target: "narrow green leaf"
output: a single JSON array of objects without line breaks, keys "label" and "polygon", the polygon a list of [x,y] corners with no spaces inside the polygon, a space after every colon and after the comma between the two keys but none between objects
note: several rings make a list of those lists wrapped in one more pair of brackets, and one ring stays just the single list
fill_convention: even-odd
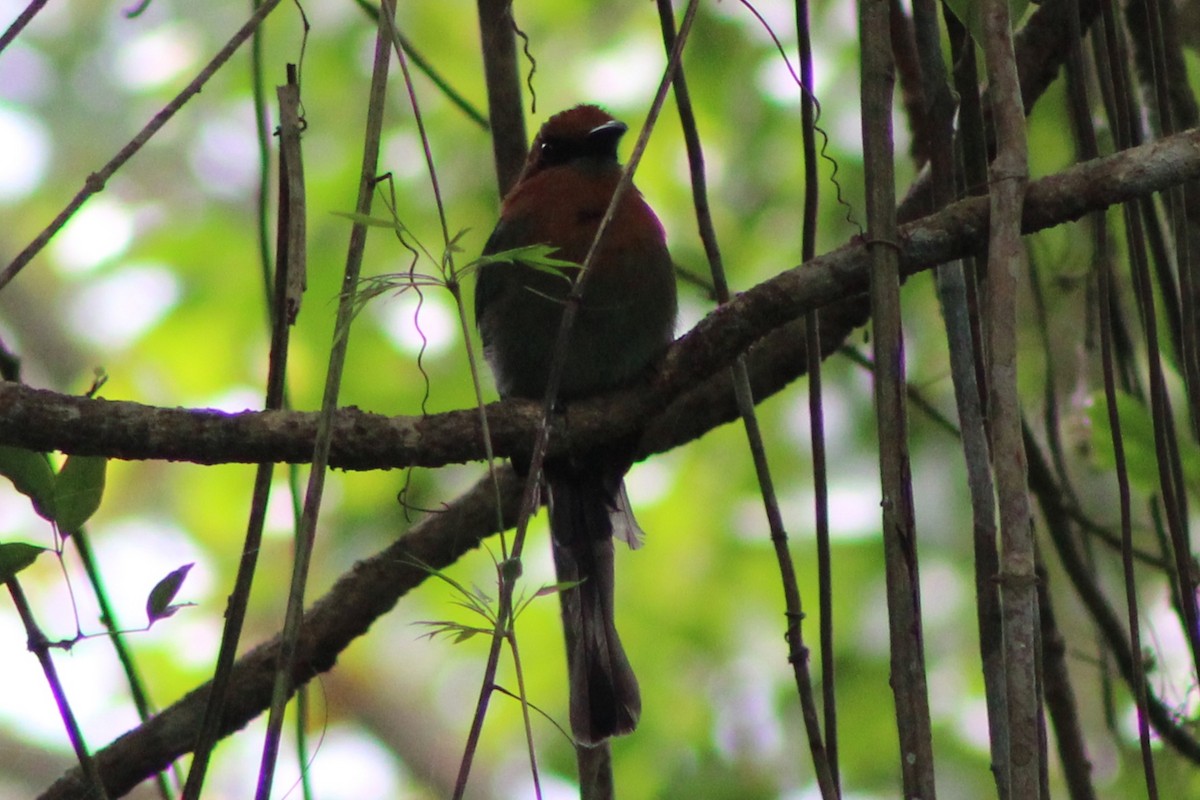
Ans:
[{"label": "narrow green leaf", "polygon": [[81,456],[73,455],[68,457],[59,473],[55,487],[56,520],[61,531],[68,534],[82,526],[99,507],[105,486],[106,459],[98,456]]},{"label": "narrow green leaf", "polygon": [[45,455],[26,449],[8,446],[0,446],[0,474],[10,479],[17,491],[29,497],[36,513],[50,521],[54,518],[55,475]]},{"label": "narrow green leaf", "polygon": [[565,271],[572,269],[578,269],[580,265],[572,261],[555,258],[551,255],[559,250],[555,247],[543,244],[534,244],[482,256],[466,266],[465,270],[476,269],[484,265],[519,262],[526,266],[570,281],[571,277]]},{"label": "narrow green leaf", "polygon": [[333,211],[333,215],[345,218],[357,223],[370,227],[376,227],[392,229],[397,227],[395,220],[382,218],[378,218],[354,212],[345,212]]},{"label": "narrow green leaf", "polygon": [[34,545],[22,542],[0,543],[0,583],[5,583],[22,570],[31,565],[45,549]]},{"label": "narrow green leaf", "polygon": [[567,581],[543,586],[536,591],[535,596],[540,597],[559,593],[579,585],[583,582],[581,581]]},{"label": "narrow green leaf", "polygon": [[173,615],[180,608],[194,604],[190,603],[172,604],[188,573],[195,564],[189,563],[174,570],[159,581],[149,594],[146,606],[146,611],[149,625]]}]

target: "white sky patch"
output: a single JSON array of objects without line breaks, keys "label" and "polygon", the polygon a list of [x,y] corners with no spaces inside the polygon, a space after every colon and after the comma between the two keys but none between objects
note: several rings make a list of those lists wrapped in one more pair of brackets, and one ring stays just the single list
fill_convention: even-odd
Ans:
[{"label": "white sky patch", "polygon": [[222,115],[214,116],[202,123],[189,153],[189,162],[193,173],[208,193],[218,197],[233,198],[243,197],[257,188],[259,178],[258,150],[253,109],[250,102],[238,104]]},{"label": "white sky patch", "polygon": [[[291,488],[288,480],[281,478],[272,482],[270,496],[268,501],[264,535],[269,538],[282,541],[293,537],[295,532],[295,516]],[[297,480],[302,493],[306,484],[307,475],[302,467]]]},{"label": "white sky patch", "polygon": [[[213,570],[207,562],[204,551],[195,546],[192,539],[174,523],[147,516],[126,518],[93,527],[92,534],[102,552],[105,575],[111,602],[124,627],[133,628],[146,625],[145,606],[147,597],[158,581],[174,570],[188,563],[194,563],[174,601],[204,603],[213,591]],[[185,616],[171,617],[171,625],[184,622]],[[188,644],[187,651],[196,646]]]},{"label": "white sky patch", "polygon": [[[875,483],[868,481],[842,481],[829,485],[829,500],[830,535],[833,540],[850,542],[879,536],[881,526],[879,489]],[[798,538],[810,538],[816,534],[813,513],[815,500],[811,485],[781,497],[781,507],[788,530]],[[738,504],[731,520],[735,535],[747,541],[765,544],[769,541],[766,535],[768,529],[761,498],[755,495]]]},{"label": "white sky patch", "polygon": [[922,604],[922,613],[927,626],[947,626],[953,628],[959,627],[963,614],[971,612],[965,607],[966,588],[963,581],[961,565],[953,564],[934,558],[927,558],[922,561],[920,573]]},{"label": "white sky patch", "polygon": [[665,56],[660,41],[645,39],[630,41],[604,55],[583,64],[580,80],[582,87],[581,96],[590,98],[601,105],[626,106],[649,100],[652,96],[661,78],[665,65]]},{"label": "white sky patch", "polygon": [[[123,679],[112,655],[112,649],[103,638],[78,643],[68,654],[55,652],[55,666],[75,715],[91,739],[106,741],[137,724],[136,714],[122,687]],[[54,700],[37,660],[26,648],[27,635],[18,617],[10,605],[0,613],[0,644],[7,654],[4,667],[6,684],[20,689],[6,691],[0,702],[0,722],[28,741],[45,747],[62,748],[65,744],[63,725]]]},{"label": "white sky patch", "polygon": [[[526,798],[535,796],[534,786],[529,774],[528,759],[504,769],[503,780],[499,778],[495,781],[498,796],[508,798]],[[544,800],[574,800],[580,796],[579,783],[561,775],[550,771],[539,762],[539,777],[541,796]]]},{"label": "white sky patch", "polygon": [[76,336],[100,349],[122,348],[131,344],[163,318],[180,298],[180,287],[176,278],[166,266],[155,264],[139,264],[121,267],[85,286],[73,299],[70,305],[70,325]]},{"label": "white sky patch", "polygon": [[402,786],[396,767],[397,759],[373,737],[359,729],[346,726],[335,726],[325,733],[313,758],[310,775],[315,796],[328,800],[355,800],[374,797],[383,798],[399,796]]},{"label": "white sky patch", "polygon": [[169,24],[143,33],[121,47],[117,53],[115,67],[116,76],[123,86],[134,92],[150,91],[170,82],[186,71],[190,71],[199,58],[199,50],[195,35],[183,25]]},{"label": "white sky patch", "polygon": [[713,6],[713,12],[739,22],[749,35],[763,42],[772,43],[770,31],[786,45],[794,44],[796,33],[794,6],[789,0],[759,0],[752,5],[762,18],[762,22],[741,3],[718,3]]},{"label": "white sky patch", "polygon": [[652,505],[661,501],[671,489],[675,472],[666,463],[667,456],[662,456],[653,460],[645,461],[635,464],[626,477],[626,485],[631,502],[635,509]]},{"label": "white sky patch", "polygon": [[[1181,623],[1166,593],[1162,593],[1153,603],[1144,604],[1142,612],[1147,623],[1141,627],[1142,648],[1152,648],[1158,667],[1154,680],[1162,687],[1159,691],[1165,702],[1188,717],[1193,716],[1200,705],[1200,694],[1191,679],[1191,655]],[[1130,741],[1137,741],[1136,713],[1130,727]]]},{"label": "white sky patch", "polygon": [[71,218],[52,241],[51,247],[54,258],[64,272],[75,274],[86,273],[123,254],[132,242],[135,227],[133,211],[125,205],[108,198],[98,197],[90,200]]},{"label": "white sky patch", "polygon": [[782,727],[773,699],[778,684],[776,680],[777,670],[769,654],[763,654],[762,635],[757,635],[758,642],[748,641],[740,651],[745,654],[716,676],[709,687],[710,705],[714,712],[712,736],[716,750],[730,763],[740,759],[762,761],[780,754],[784,739]]},{"label": "white sky patch", "polygon": [[44,55],[37,49],[19,41],[14,41],[6,48],[0,61],[0,99],[32,104],[44,100],[51,90],[55,82],[54,70]]},{"label": "white sky patch", "polygon": [[0,105],[0,203],[20,201],[39,187],[45,178],[50,156],[49,132],[36,118],[4,105]]},{"label": "white sky patch", "polygon": [[[778,53],[774,52],[766,57],[759,68],[756,81],[765,94],[778,104],[785,106],[793,106],[798,109],[801,95],[799,81],[799,63],[794,57],[788,56],[796,75],[794,76]],[[814,67],[814,77],[818,83],[820,73]]]},{"label": "white sky patch", "polygon": [[[679,311],[674,334],[678,336],[690,330],[713,309],[710,303],[701,303],[691,297],[689,293],[683,293],[679,300]],[[702,277],[708,277],[704,273],[700,272]]]},{"label": "white sky patch", "polygon": [[954,725],[960,740],[969,745],[982,755],[990,752],[990,742],[988,726],[988,715],[986,701],[983,697],[974,697],[965,699],[959,698],[954,701],[957,707]]},{"label": "white sky patch", "polygon": [[52,543],[50,523],[36,514],[29,498],[24,495],[12,490],[7,486],[0,484],[0,541],[22,541],[41,546],[48,546]]},{"label": "white sky patch", "polygon": [[376,319],[386,336],[403,352],[414,356],[421,352],[423,345],[425,356],[430,357],[441,355],[457,343],[459,326],[455,311],[441,289],[425,290],[423,302],[418,305],[418,295],[413,291],[406,291],[401,297],[381,298],[370,305]]},{"label": "white sky patch", "polygon": [[[825,381],[822,385],[823,426],[827,447],[834,452],[844,452],[847,448],[840,445],[851,440],[854,435],[854,427],[857,422],[852,412],[853,408],[851,399],[840,385],[831,381]],[[784,423],[790,437],[797,443],[807,448],[811,448],[811,417],[809,407],[808,386],[806,391],[798,396],[790,405]]]},{"label": "white sky patch", "polygon": [[[872,480],[860,481],[845,480],[832,483],[829,488],[828,502],[829,506],[830,535],[834,540],[853,541],[879,537],[881,527],[880,495],[877,483]],[[803,491],[799,504],[793,507],[799,513],[793,517],[799,520],[793,526],[804,525],[806,534],[815,534],[815,524],[812,520],[812,510],[815,506],[815,497],[810,486]]]},{"label": "white sky patch", "polygon": [[427,173],[424,151],[419,137],[415,132],[405,129],[398,129],[385,138],[382,145],[382,164],[387,171],[391,171],[397,180],[408,180],[417,178]]},{"label": "white sky patch", "polygon": [[200,400],[193,404],[189,403],[192,407],[215,409],[229,413],[238,413],[250,410],[254,411],[264,409],[265,399],[262,389],[249,386],[234,386],[217,395]]}]

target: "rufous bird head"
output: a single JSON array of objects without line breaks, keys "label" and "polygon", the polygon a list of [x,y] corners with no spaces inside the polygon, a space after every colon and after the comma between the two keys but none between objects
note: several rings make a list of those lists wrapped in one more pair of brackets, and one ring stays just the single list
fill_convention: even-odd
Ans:
[{"label": "rufous bird head", "polygon": [[576,165],[613,166],[617,164],[617,145],[628,127],[597,106],[585,104],[560,112],[546,121],[535,138],[518,183],[544,170],[571,163]]}]

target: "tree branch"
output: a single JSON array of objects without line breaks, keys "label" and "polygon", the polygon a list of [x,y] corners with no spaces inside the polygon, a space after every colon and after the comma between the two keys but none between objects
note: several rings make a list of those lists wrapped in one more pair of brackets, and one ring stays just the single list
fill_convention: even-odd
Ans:
[{"label": "tree branch", "polygon": [[[831,352],[863,316],[867,278],[864,248],[855,242],[753,289],[711,315],[674,346],[655,381],[612,397],[571,408],[559,423],[557,448],[595,443],[636,427],[639,413],[650,419],[642,438],[642,453],[658,452],[688,441],[736,413],[725,365],[746,348],[757,398],[777,390],[804,370],[803,315],[814,306],[831,305],[822,315],[822,324],[844,329],[839,337],[823,337],[823,353]],[[115,457],[185,459],[209,463],[270,459],[303,461],[315,426],[315,415],[293,412],[251,412],[235,415],[76,398],[0,383],[0,441],[38,448],[83,452],[94,434]],[[475,548],[495,527],[494,491],[486,478],[439,513],[426,518],[384,551],[355,565],[305,614],[292,678],[296,687],[333,666],[340,652],[430,574]],[[1029,232],[1200,174],[1200,132],[1191,132],[1078,167],[1030,186],[1023,223]],[[358,469],[393,467],[409,463],[439,464],[478,458],[473,411],[455,412],[419,419],[391,418],[350,409],[339,412],[332,463]],[[190,750],[208,690],[207,683],[95,754],[107,791],[119,796]],[[987,235],[987,199],[960,203],[933,217],[902,229],[901,271],[910,275],[936,262],[973,253]],[[223,736],[241,728],[268,706],[278,639],[257,646],[236,663],[231,681],[236,688],[219,726]],[[532,437],[536,404],[510,402],[492,406],[498,453],[517,453]],[[505,467],[500,476],[504,524],[513,524],[521,482]],[[41,796],[47,800],[86,796],[78,770],[66,774]]]},{"label": "tree branch", "polygon": [[[480,544],[496,525],[495,492],[491,479],[485,478],[443,510],[423,520],[386,549],[355,565],[305,614],[298,640],[292,674],[293,691],[318,674],[332,668],[339,654],[404,595],[425,580],[432,570],[444,568]],[[145,778],[165,769],[194,745],[211,683],[205,683],[142,725],[121,736],[94,756],[105,786],[112,797],[124,795]],[[230,679],[231,691],[218,727],[222,738],[243,727],[270,705],[280,641],[278,636],[247,653],[235,664]],[[41,795],[42,800],[89,797],[88,786],[78,768],[67,773]],[[506,525],[514,524],[522,481],[506,466],[499,475]]]},{"label": "tree branch", "polygon": [[[641,455],[671,449],[734,417],[734,407],[723,373],[737,356],[748,351],[762,364],[772,364],[772,392],[804,372],[803,360],[783,365],[772,347],[796,347],[779,333],[814,309],[823,308],[822,351],[831,353],[854,327],[865,320],[868,263],[865,245],[854,241],[756,286],[713,312],[671,347],[658,373],[649,381],[616,394],[575,404],[556,420],[550,453],[594,445],[644,428]],[[0,382],[0,444],[132,460],[156,459],[202,463],[306,462],[311,455],[317,415],[310,412],[245,412],[233,414],[210,410],[160,408],[130,402],[87,399]],[[1200,177],[1200,130],[1194,130],[1075,166],[1029,185],[1022,226],[1025,234],[1067,222],[1099,209]],[[433,467],[481,459],[483,452],[476,411],[464,410],[422,417],[389,417],[350,408],[337,412],[330,466],[360,470],[416,466]],[[972,197],[900,229],[900,266],[906,276],[949,260],[975,254],[987,243],[988,200]],[[537,424],[537,404],[511,400],[488,407],[496,455],[522,454],[528,447]],[[701,425],[682,415],[709,404]]]}]

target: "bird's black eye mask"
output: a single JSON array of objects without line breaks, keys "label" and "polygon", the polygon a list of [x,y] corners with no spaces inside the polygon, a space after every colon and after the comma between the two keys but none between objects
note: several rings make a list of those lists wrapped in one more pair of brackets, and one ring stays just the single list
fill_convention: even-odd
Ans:
[{"label": "bird's black eye mask", "polygon": [[594,138],[586,138],[582,140],[552,137],[544,140],[539,144],[538,166],[543,169],[563,165],[573,161],[588,158],[606,161],[616,161],[616,152],[615,141],[601,141]]}]

